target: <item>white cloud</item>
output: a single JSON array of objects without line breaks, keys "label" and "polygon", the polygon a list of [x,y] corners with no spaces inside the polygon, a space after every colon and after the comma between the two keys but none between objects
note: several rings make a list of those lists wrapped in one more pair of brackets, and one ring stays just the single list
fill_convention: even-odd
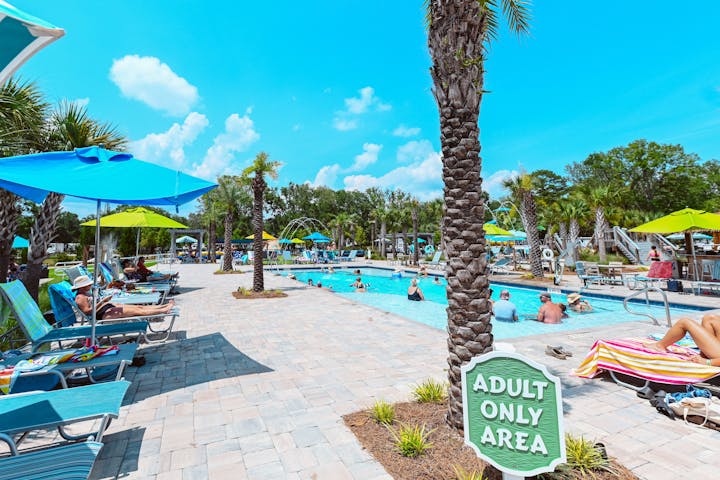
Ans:
[{"label": "white cloud", "polygon": [[261,137],[254,129],[254,124],[248,113],[241,117],[237,113],[233,113],[225,120],[225,131],[215,137],[213,144],[208,150],[202,162],[194,165],[193,174],[203,178],[213,180],[219,175],[231,173],[236,153],[244,151]]},{"label": "white cloud", "polygon": [[182,77],[178,76],[167,64],[163,63],[156,57],[141,57],[137,55],[127,55],[123,58],[114,60],[110,72],[110,78],[119,88],[126,97],[139,100],[154,109],[163,111],[171,115],[180,116],[188,113],[199,97],[197,88]]},{"label": "white cloud", "polygon": [[136,157],[148,161],[165,165],[171,160],[170,166],[177,168],[183,167],[185,162],[185,147],[192,144],[203,130],[208,126],[209,122],[205,115],[195,112],[190,112],[182,124],[175,123],[166,131],[162,133],[152,133],[131,144],[131,150]]},{"label": "white cloud", "polygon": [[363,152],[355,157],[353,165],[346,171],[351,172],[361,171],[376,162],[378,157],[379,151],[382,149],[382,145],[370,143],[365,143],[363,146]]},{"label": "white cloud", "polygon": [[419,141],[410,141],[407,143],[398,147],[397,154],[397,158],[398,162],[406,164],[409,163],[421,161],[434,152],[432,144],[427,140],[421,140]]},{"label": "white cloud", "polygon": [[426,140],[421,142],[410,142],[398,148],[398,159],[407,157],[406,151],[418,150],[417,145],[409,146],[411,144],[420,144],[425,148],[423,157],[416,156],[410,164],[398,167],[378,177],[370,175],[352,175],[344,177],[343,182],[347,190],[363,190],[372,187],[388,188],[392,189],[399,188],[416,196],[422,200],[427,200],[442,195],[442,164],[440,154],[431,149],[427,150],[425,144]]},{"label": "white cloud", "polygon": [[488,177],[483,179],[483,190],[487,191],[492,199],[497,199],[506,195],[509,193],[503,186],[503,182],[509,178],[518,176],[519,172],[515,170],[508,170],[504,169],[495,172]]},{"label": "white cloud", "polygon": [[351,120],[343,119],[339,117],[335,117],[333,120],[333,124],[334,128],[340,131],[348,131],[357,128],[357,123],[355,120]]},{"label": "white cloud", "polygon": [[81,108],[86,108],[90,102],[90,101],[89,97],[86,97],[82,98],[78,98],[74,100],[70,101]]},{"label": "white cloud", "polygon": [[314,180],[311,184],[314,187],[325,186],[330,188],[334,188],[334,185],[341,168],[339,164],[331,164],[333,165],[323,166],[318,172]]},{"label": "white cloud", "polygon": [[402,124],[393,130],[392,135],[400,137],[409,137],[416,136],[420,133],[421,129],[418,127],[408,127]]},{"label": "white cloud", "polygon": [[367,113],[372,110],[380,112],[390,110],[393,106],[383,102],[376,96],[373,88],[368,86],[359,90],[359,96],[344,99],[346,110],[336,112],[333,122],[333,126],[338,130],[343,131],[351,130],[357,128],[357,122],[354,117]]}]

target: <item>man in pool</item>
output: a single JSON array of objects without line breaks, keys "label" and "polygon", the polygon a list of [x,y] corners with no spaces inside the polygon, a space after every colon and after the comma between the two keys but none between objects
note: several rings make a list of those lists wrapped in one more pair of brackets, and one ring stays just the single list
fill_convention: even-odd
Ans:
[{"label": "man in pool", "polygon": [[551,295],[547,292],[540,293],[540,301],[543,303],[538,312],[537,317],[531,317],[531,319],[550,324],[558,324],[562,322],[563,313],[559,305],[552,302]]},{"label": "man in pool", "polygon": [[493,311],[496,320],[504,322],[517,322],[518,318],[517,309],[514,303],[510,302],[510,293],[507,289],[500,292],[500,300],[493,303]]}]

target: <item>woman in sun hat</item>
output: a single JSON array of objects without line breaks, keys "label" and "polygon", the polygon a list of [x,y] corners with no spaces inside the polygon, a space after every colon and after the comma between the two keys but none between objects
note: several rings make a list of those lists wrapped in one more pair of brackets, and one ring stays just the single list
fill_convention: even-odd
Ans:
[{"label": "woman in sun hat", "polygon": [[[174,304],[172,300],[166,304],[162,305],[143,306],[135,305],[115,305],[109,302],[113,295],[109,295],[99,300],[96,305],[96,319],[111,319],[118,318],[160,314],[167,313],[173,308]],[[87,275],[81,275],[74,280],[71,290],[76,292],[75,302],[82,312],[88,315],[92,315],[92,294],[91,289],[93,282]]]},{"label": "woman in sun hat", "polygon": [[567,301],[570,309],[575,312],[587,312],[592,311],[592,307],[586,300],[582,300],[580,293],[572,293],[567,296]]}]

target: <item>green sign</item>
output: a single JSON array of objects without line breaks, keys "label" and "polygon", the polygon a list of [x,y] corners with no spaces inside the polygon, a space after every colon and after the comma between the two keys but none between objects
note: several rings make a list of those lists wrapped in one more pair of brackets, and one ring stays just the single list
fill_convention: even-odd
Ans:
[{"label": "green sign", "polygon": [[468,364],[462,367],[462,377],[465,443],[471,446],[480,457],[505,473],[518,476],[530,476],[552,471],[557,465],[566,461],[562,413],[561,385],[559,379],[548,372],[545,366],[514,353],[495,351],[472,359]]}]

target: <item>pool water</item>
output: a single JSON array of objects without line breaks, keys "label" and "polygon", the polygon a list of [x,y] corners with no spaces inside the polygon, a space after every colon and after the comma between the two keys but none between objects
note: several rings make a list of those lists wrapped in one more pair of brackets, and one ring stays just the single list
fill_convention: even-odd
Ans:
[{"label": "pool water", "polygon": [[[401,279],[391,270],[368,267],[359,268],[361,275],[353,274],[357,267],[335,267],[335,273],[329,273],[326,269],[298,269],[282,272],[285,277],[291,272],[299,282],[306,283],[311,279],[316,286],[319,281],[325,287],[331,287],[333,291],[352,300],[420,322],[442,330],[446,329],[447,319],[446,310],[447,306],[446,283],[441,277],[436,285],[433,276],[418,279],[418,283],[427,301],[417,302],[407,300],[407,289],[415,273],[403,271]],[[491,284],[493,290],[492,299],[498,300],[501,289],[507,289],[511,295],[510,300],[516,305],[520,321],[513,323],[493,321],[493,334],[499,339],[601,326],[633,321],[650,321],[647,317],[632,315],[625,311],[622,301],[584,295],[583,298],[589,301],[593,308],[593,312],[577,313],[568,310],[569,317],[560,324],[549,324],[523,319],[524,315],[535,315],[541,305],[539,298],[540,290],[515,286]],[[630,305],[633,311],[653,314],[662,325],[665,321],[665,311],[663,306],[634,302]],[[697,310],[670,307],[670,312],[673,319],[686,315],[696,314]],[[367,287],[367,292],[357,292],[351,285],[359,275]],[[552,293],[552,300],[556,303],[567,303],[566,293]],[[658,327],[658,331],[663,331],[663,327]]]}]

